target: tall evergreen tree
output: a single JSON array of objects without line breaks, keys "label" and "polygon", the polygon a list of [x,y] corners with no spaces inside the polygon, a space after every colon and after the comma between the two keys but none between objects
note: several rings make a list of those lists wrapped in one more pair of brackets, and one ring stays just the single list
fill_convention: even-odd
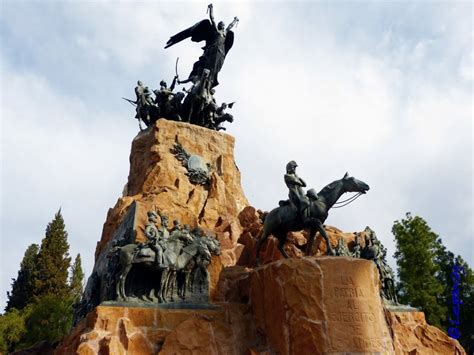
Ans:
[{"label": "tall evergreen tree", "polygon": [[11,293],[7,291],[7,305],[5,309],[7,312],[14,308],[21,310],[31,301],[33,289],[33,275],[36,265],[38,254],[38,244],[31,244],[26,250],[20,266],[17,278],[13,280]]},{"label": "tall evergreen tree", "polygon": [[[468,353],[474,353],[474,339],[471,334],[474,334],[474,278],[473,271],[460,255],[456,256],[443,245],[441,239],[438,239],[439,245],[436,262],[440,267],[440,271],[437,276],[440,283],[445,286],[440,302],[448,307],[448,318],[442,322],[442,326],[446,330],[450,327],[454,327],[459,331],[459,340]],[[456,319],[454,312],[453,296],[460,299],[460,308],[459,319]],[[458,285],[454,288],[454,270],[458,271]],[[456,291],[457,290],[458,295],[453,295]],[[457,270],[454,266],[458,266]]]},{"label": "tall evergreen tree", "polygon": [[77,255],[71,269],[70,287],[71,289],[71,296],[74,302],[79,302],[83,291],[83,286],[84,274],[82,268],[81,261],[81,257],[79,253]]},{"label": "tall evergreen tree", "polygon": [[396,251],[394,255],[397,263],[399,280],[397,287],[399,294],[399,300],[403,303],[407,303],[415,307],[419,307],[424,311],[428,323],[440,327],[446,322],[448,309],[447,304],[443,304],[445,287],[438,278],[441,271],[440,266],[435,263],[439,248],[439,237],[430,229],[425,220],[418,216],[413,217],[410,213],[406,213],[406,218],[399,221],[395,221],[392,230],[395,237],[396,245]]},{"label": "tall evergreen tree", "polygon": [[45,236],[42,240],[40,250],[38,254],[37,266],[34,275],[34,287],[33,292],[34,296],[39,297],[50,294],[59,295],[69,295],[68,274],[71,259],[68,253],[69,249],[69,245],[67,241],[67,235],[63,218],[61,214],[61,210],[59,210],[52,221],[47,225]]}]

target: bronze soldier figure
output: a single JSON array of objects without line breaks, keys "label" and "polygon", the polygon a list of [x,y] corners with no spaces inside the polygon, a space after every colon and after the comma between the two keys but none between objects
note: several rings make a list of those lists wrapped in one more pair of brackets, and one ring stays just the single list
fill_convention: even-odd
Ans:
[{"label": "bronze soldier figure", "polygon": [[304,211],[309,205],[309,201],[304,192],[303,187],[307,187],[305,181],[296,174],[296,167],[299,165],[294,161],[290,161],[286,166],[286,173],[284,176],[284,180],[289,190],[289,196],[290,202],[294,204],[298,211],[300,216],[302,216]]}]

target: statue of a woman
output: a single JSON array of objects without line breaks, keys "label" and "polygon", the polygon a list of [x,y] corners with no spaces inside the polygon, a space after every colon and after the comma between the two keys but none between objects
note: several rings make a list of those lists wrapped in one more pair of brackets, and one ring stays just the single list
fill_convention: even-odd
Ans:
[{"label": "statue of a woman", "polygon": [[218,74],[222,67],[226,56],[233,44],[234,36],[232,29],[239,20],[236,16],[227,29],[222,21],[216,25],[213,14],[213,6],[211,3],[208,8],[210,20],[203,20],[191,27],[171,37],[164,48],[167,48],[191,36],[191,40],[195,42],[206,41],[206,45],[203,47],[204,51],[203,55],[194,63],[193,68],[187,80],[178,83],[196,82],[202,75],[204,68],[210,71],[210,79],[211,87],[215,87],[219,84],[217,78]]}]

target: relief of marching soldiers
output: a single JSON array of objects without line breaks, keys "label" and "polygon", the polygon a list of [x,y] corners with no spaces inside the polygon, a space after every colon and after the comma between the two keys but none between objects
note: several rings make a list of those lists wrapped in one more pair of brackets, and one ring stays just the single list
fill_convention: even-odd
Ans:
[{"label": "relief of marching soldiers", "polygon": [[[199,227],[191,228],[186,223],[182,226],[179,220],[174,220],[172,229],[168,229],[168,216],[150,210],[147,214],[148,218],[144,231],[147,241],[143,243],[133,243],[122,246],[115,246],[111,251],[111,255],[118,253],[119,257],[120,269],[116,284],[117,301],[131,301],[135,300],[149,302],[174,302],[177,295],[182,301],[193,300],[194,295],[207,295],[209,276],[207,269],[211,261],[211,255],[220,255],[220,244],[218,240],[208,235]],[[160,282],[153,284],[149,280],[144,284],[137,284],[133,279],[127,282],[127,277],[134,266],[141,271],[146,270],[154,272],[155,279]],[[156,225],[159,217],[161,221],[161,226]]]}]

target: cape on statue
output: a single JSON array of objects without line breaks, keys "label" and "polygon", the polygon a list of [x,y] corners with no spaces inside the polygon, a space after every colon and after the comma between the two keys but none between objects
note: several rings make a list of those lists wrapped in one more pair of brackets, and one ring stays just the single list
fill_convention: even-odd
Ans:
[{"label": "cape on statue", "polygon": [[187,80],[180,83],[191,81],[194,83],[201,77],[204,69],[208,69],[210,73],[209,77],[212,88],[219,84],[217,78],[218,74],[222,67],[226,56],[233,44],[234,40],[234,33],[230,30],[238,21],[237,17],[226,29],[223,22],[219,22],[216,26],[213,16],[212,6],[210,6],[210,20],[202,20],[193,26],[178,33],[169,39],[165,47],[167,48],[188,38],[195,42],[205,41],[206,43],[203,48],[204,52],[202,56],[194,63],[193,68]]}]

